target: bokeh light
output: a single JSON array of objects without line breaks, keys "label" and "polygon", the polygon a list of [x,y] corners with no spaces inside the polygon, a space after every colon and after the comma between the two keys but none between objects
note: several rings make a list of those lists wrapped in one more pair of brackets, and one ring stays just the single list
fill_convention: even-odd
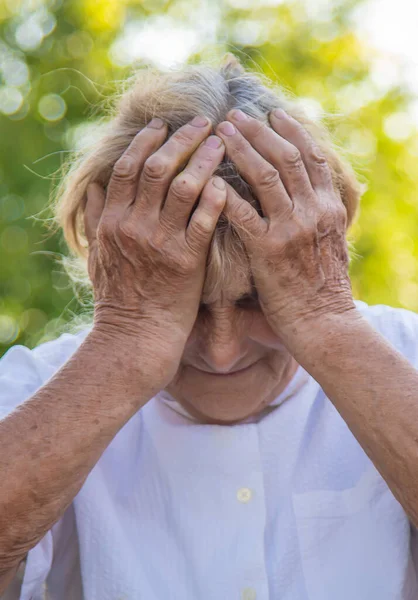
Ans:
[{"label": "bokeh light", "polygon": [[113,44],[109,52],[110,57],[115,64],[122,66],[129,65],[138,60],[149,61],[161,67],[167,68],[173,65],[184,62],[187,58],[199,45],[198,32],[192,28],[185,27],[171,19],[160,17],[145,23],[140,21],[127,23],[122,35]]},{"label": "bokeh light", "polygon": [[38,105],[38,109],[39,113],[45,120],[50,121],[55,121],[59,120],[63,118],[66,112],[67,108],[66,104],[63,98],[57,94],[48,94],[40,98]]},{"label": "bokeh light", "polygon": [[1,234],[0,239],[0,243],[2,251],[11,254],[22,254],[27,251],[28,247],[28,236],[26,232],[22,227],[14,226],[10,226],[5,228]]},{"label": "bokeh light", "polygon": [[46,36],[48,36],[54,29],[56,25],[56,20],[53,14],[48,11],[44,5],[40,4],[38,10],[25,12],[22,15],[22,20],[17,26],[15,30],[15,40],[18,46],[24,51],[34,51],[40,46]]},{"label": "bokeh light", "polygon": [[0,197],[0,219],[4,222],[10,222],[18,219],[24,214],[25,208],[24,202],[23,198],[15,194],[8,194]]},{"label": "bokeh light", "polygon": [[18,324],[15,319],[10,316],[0,314],[0,344],[12,344],[17,338],[19,334],[19,329]]},{"label": "bokeh light", "polygon": [[406,112],[398,112],[390,115],[385,118],[383,126],[386,135],[396,141],[403,141],[413,134],[415,127],[410,115]]},{"label": "bokeh light", "polygon": [[0,110],[3,114],[7,115],[11,115],[15,113],[19,110],[23,103],[23,96],[19,89],[15,87],[5,85],[0,87]]},{"label": "bokeh light", "polygon": [[16,58],[12,58],[1,63],[1,70],[2,76],[8,86],[20,86],[26,83],[29,79],[29,70],[25,62]]},{"label": "bokeh light", "polygon": [[45,312],[39,309],[33,308],[25,311],[21,314],[19,322],[21,329],[25,331],[29,334],[35,334],[42,330],[48,321],[48,318]]}]

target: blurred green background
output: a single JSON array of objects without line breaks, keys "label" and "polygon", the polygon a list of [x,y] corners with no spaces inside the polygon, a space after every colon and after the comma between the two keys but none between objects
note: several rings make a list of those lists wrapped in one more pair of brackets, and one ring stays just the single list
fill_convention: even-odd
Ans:
[{"label": "blurred green background", "polygon": [[60,235],[51,235],[46,228],[50,215],[45,207],[66,153],[81,146],[94,135],[94,126],[109,95],[135,65],[156,64],[164,69],[205,58],[215,62],[227,51],[234,52],[247,67],[262,72],[297,96],[311,115],[327,113],[334,139],[349,156],[362,181],[368,182],[360,216],[352,232],[354,248],[351,270],[354,296],[372,304],[382,303],[418,311],[418,170],[416,166],[418,155],[417,121],[411,117],[411,108],[418,100],[395,63],[389,72],[366,36],[358,32],[355,25],[365,8],[365,1],[337,0],[330,2],[255,0],[227,0],[206,2],[190,0],[28,0],[0,0],[0,355],[17,342],[32,347],[50,338],[80,311],[80,305],[57,258],[67,251]]}]

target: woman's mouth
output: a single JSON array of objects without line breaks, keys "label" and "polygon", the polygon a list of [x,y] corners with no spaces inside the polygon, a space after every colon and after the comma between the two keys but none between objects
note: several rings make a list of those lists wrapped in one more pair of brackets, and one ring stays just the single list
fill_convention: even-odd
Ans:
[{"label": "woman's mouth", "polygon": [[243,374],[251,369],[258,361],[255,362],[250,364],[248,367],[238,370],[227,373],[218,373],[210,372],[199,369],[196,369],[199,371],[208,375],[219,377],[230,377],[237,376],[241,374]]}]

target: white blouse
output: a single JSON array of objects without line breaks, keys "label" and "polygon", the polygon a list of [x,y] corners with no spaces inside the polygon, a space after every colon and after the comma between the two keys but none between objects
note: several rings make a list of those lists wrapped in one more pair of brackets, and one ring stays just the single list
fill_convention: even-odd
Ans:
[{"label": "white blouse", "polygon": [[[45,596],[51,600],[409,600],[417,599],[418,535],[396,499],[317,382],[300,367],[290,383],[261,416],[230,426],[200,424],[166,392],[160,392],[132,417],[109,444],[64,515],[28,554],[21,590],[7,592],[4,599],[39,600]],[[76,335],[65,334],[32,350],[19,346],[12,347],[0,361],[0,419],[28,398],[68,360],[87,334],[88,328]],[[418,369],[418,314],[385,306],[370,306],[358,300],[357,309]]]}]

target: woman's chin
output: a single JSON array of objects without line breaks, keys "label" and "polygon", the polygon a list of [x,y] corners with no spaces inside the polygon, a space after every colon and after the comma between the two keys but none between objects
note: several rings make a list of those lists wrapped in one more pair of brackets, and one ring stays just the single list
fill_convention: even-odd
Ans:
[{"label": "woman's chin", "polygon": [[182,365],[177,377],[166,388],[167,392],[173,397],[197,420],[202,423],[213,424],[234,424],[256,415],[275,399],[286,385],[293,374],[296,363],[285,363],[279,360],[274,371],[269,363],[260,359],[255,361],[246,368],[231,374],[218,374],[205,372],[191,365]]},{"label": "woman's chin", "polygon": [[206,398],[204,402],[199,403],[195,401],[192,404],[183,399],[181,403],[187,411],[201,423],[207,424],[230,425],[243,421],[253,414],[258,412],[256,407],[233,406],[226,403],[220,406],[219,402],[213,403],[208,402]]}]

